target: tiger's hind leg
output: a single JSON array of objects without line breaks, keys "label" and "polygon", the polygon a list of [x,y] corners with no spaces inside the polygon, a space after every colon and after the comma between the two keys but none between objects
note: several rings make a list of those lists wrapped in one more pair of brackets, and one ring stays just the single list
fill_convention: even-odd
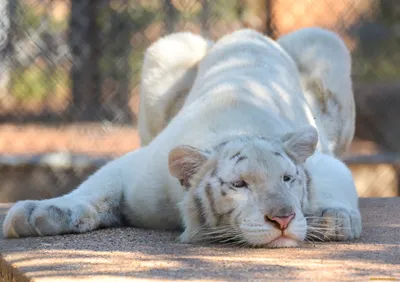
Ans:
[{"label": "tiger's hind leg", "polygon": [[166,36],[156,41],[146,50],[143,64],[140,95],[140,103],[138,125],[138,129],[141,141],[141,145],[144,146],[151,142],[166,126],[171,119],[180,111],[192,87],[197,74],[198,64],[207,53],[213,42],[207,40],[198,35],[188,32],[178,32]]},{"label": "tiger's hind leg", "polygon": [[355,129],[355,105],[352,87],[351,72],[351,57],[350,52],[340,37],[336,33],[321,28],[311,27],[297,30],[281,37],[277,41],[289,54],[295,62],[299,71],[302,89],[307,101],[310,106],[320,131],[324,132],[327,138],[329,151],[334,153],[335,156],[340,157],[349,147],[354,135]]}]

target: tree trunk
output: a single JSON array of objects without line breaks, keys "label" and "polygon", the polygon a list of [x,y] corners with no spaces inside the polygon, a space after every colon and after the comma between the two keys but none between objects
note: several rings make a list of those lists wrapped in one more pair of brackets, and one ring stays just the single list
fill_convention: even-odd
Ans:
[{"label": "tree trunk", "polygon": [[72,55],[72,67],[70,73],[72,84],[72,104],[70,108],[70,112],[72,120],[77,121],[95,121],[101,119],[101,108],[100,95],[101,97],[99,64],[100,54],[100,31],[97,25],[97,19],[100,7],[103,1],[79,0],[71,0],[71,12],[69,24],[70,33],[69,36],[69,45]]},{"label": "tree trunk", "polygon": [[102,60],[102,65],[105,66],[102,70],[103,98],[103,107],[106,118],[114,123],[125,124],[132,124],[133,120],[133,116],[129,104],[131,90],[130,86],[132,75],[130,64],[130,56],[132,51],[132,47],[130,43],[133,28],[133,23],[127,10],[119,12],[109,9],[110,14],[109,19],[111,24],[108,30],[105,32],[103,53]]},{"label": "tree trunk", "polygon": [[265,34],[274,39],[278,38],[277,37],[275,24],[274,26],[274,20],[273,1],[275,0],[266,0],[266,19]]},{"label": "tree trunk", "polygon": [[178,18],[178,14],[176,10],[171,1],[172,0],[164,0],[165,18],[165,22],[164,20],[165,26],[166,35],[167,34],[173,33],[175,30],[175,26]]},{"label": "tree trunk", "polygon": [[208,38],[210,34],[210,22],[212,14],[211,13],[211,9],[210,4],[212,4],[210,0],[203,0],[201,1],[202,5],[201,21],[202,33],[203,36]]}]

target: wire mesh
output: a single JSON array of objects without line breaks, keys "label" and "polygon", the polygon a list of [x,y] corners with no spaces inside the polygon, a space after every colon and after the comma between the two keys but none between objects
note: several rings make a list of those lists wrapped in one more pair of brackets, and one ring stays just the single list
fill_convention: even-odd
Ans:
[{"label": "wire mesh", "polygon": [[3,0],[1,5],[1,59],[2,63],[0,116],[28,121],[44,115],[43,121],[48,120],[51,113],[58,121],[96,121],[104,119],[114,123],[134,123],[133,114],[135,108],[132,98],[136,95],[143,52],[148,45],[161,36],[175,31],[188,30],[216,39],[226,33],[242,27],[250,27],[276,37],[303,26],[318,25],[331,29],[339,33],[353,52],[354,62],[353,72],[356,81],[385,82],[396,80],[400,63],[399,44],[400,24],[397,19],[400,7],[397,1],[336,1],[332,0],[316,1],[221,0],[217,1],[197,0],[156,0],[152,1],[126,0],[73,1],[59,0]]}]

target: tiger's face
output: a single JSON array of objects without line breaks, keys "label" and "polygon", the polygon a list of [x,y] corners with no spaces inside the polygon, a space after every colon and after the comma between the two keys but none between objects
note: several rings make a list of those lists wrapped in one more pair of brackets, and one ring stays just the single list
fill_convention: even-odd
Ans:
[{"label": "tiger's face", "polygon": [[171,174],[179,179],[187,191],[181,206],[181,212],[185,226],[185,230],[181,237],[183,241],[207,240],[233,243],[252,246],[277,247],[293,247],[305,239],[307,232],[307,222],[304,215],[312,205],[312,192],[310,186],[310,180],[303,166],[306,159],[314,152],[318,137],[315,129],[310,126],[303,130],[288,134],[277,140],[271,140],[255,137],[238,137],[220,144],[208,152],[185,146],[180,146],[170,152],[169,166]]}]

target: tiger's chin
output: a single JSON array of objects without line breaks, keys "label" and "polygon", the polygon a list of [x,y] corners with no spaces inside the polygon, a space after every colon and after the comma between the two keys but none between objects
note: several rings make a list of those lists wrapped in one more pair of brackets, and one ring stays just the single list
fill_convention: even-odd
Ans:
[{"label": "tiger's chin", "polygon": [[249,240],[249,245],[256,248],[291,248],[296,247],[298,246],[300,242],[299,240],[292,237],[287,236],[283,235],[278,235],[275,239],[271,240],[259,240],[262,238],[257,238],[257,240]]},{"label": "tiger's chin", "polygon": [[290,248],[297,247],[299,243],[298,241],[288,237],[282,235],[275,239],[271,242],[266,245],[267,248]]}]

